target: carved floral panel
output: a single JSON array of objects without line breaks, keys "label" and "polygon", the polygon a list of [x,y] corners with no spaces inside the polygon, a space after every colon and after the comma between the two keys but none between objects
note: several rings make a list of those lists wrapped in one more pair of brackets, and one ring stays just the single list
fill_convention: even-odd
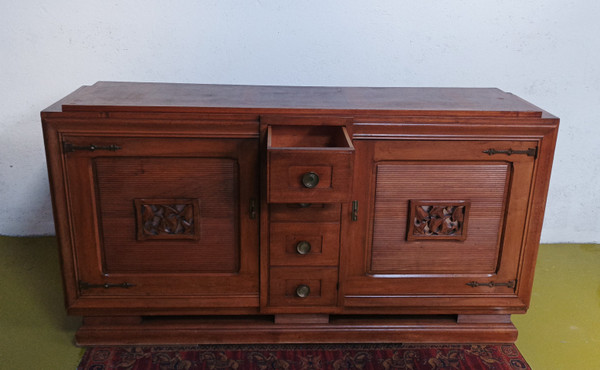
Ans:
[{"label": "carved floral panel", "polygon": [[407,236],[407,240],[465,240],[467,236],[467,224],[470,205],[470,201],[434,201],[410,200],[409,222]]},{"label": "carved floral panel", "polygon": [[198,239],[200,234],[199,219],[199,201],[196,199],[136,199],[135,204],[137,220],[137,234],[138,240],[159,239]]}]

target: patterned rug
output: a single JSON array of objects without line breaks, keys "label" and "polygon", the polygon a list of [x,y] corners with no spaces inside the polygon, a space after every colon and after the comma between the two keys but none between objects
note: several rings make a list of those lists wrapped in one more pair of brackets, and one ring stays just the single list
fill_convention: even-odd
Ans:
[{"label": "patterned rug", "polygon": [[82,370],[102,370],[117,369],[146,370],[155,369],[159,370],[220,369],[255,369],[259,370],[276,369],[294,370],[299,369],[429,369],[492,369],[496,370],[513,369],[531,369],[514,344],[489,345],[485,344],[451,345],[436,345],[416,344],[330,345],[244,345],[192,346],[170,347],[164,346],[142,347],[95,347],[87,349],[78,368]]}]

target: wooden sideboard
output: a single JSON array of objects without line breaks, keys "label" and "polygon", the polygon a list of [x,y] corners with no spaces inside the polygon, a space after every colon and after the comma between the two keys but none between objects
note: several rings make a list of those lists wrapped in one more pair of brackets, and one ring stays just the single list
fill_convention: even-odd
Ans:
[{"label": "wooden sideboard", "polygon": [[154,344],[330,342],[513,342],[518,334],[509,315],[525,313],[528,308],[559,119],[515,96],[497,89],[414,88],[292,87],[100,82],[77,90],[41,113],[68,314],[84,316],[75,340],[80,344]]}]

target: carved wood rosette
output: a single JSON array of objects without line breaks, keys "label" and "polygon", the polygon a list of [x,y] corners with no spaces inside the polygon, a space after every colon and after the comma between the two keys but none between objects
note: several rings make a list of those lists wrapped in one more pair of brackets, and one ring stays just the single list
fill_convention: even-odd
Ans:
[{"label": "carved wood rosette", "polygon": [[199,216],[199,199],[135,199],[135,204],[137,223],[137,240],[162,239],[198,239],[200,235]]},{"label": "carved wood rosette", "polygon": [[470,202],[466,200],[453,201],[439,200],[435,201],[413,200],[409,200],[409,222],[407,234],[407,240],[455,240],[462,241],[466,239],[467,233],[468,216],[470,207]]}]

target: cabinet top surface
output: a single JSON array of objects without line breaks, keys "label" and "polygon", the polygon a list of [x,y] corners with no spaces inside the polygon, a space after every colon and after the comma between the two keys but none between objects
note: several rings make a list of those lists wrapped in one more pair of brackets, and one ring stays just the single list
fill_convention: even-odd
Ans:
[{"label": "cabinet top surface", "polygon": [[514,95],[494,88],[427,88],[405,87],[308,87],[188,84],[159,83],[99,82],[91,86],[84,86],[49,108],[44,112],[85,112],[108,111],[143,112],[200,112],[215,113],[236,111],[242,113],[330,113],[345,114],[367,113],[384,114],[407,114],[428,115],[442,112],[447,115],[474,116],[495,116],[542,117],[544,111]]}]

